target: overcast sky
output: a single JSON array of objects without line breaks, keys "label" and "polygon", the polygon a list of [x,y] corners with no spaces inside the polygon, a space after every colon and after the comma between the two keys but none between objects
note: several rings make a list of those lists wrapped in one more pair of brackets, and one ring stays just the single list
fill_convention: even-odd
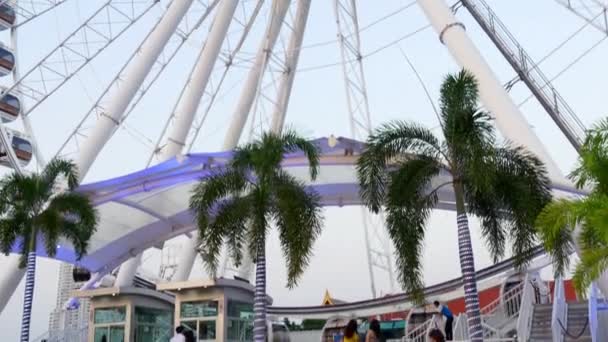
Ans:
[{"label": "overcast sky", "polygon": [[[459,69],[430,28],[396,44],[390,44],[428,23],[416,4],[369,27],[361,34],[363,55],[371,54],[364,62],[372,121],[376,124],[392,119],[414,120],[430,127],[437,127],[437,121],[420,85],[401,55],[401,47],[408,55],[435,99],[443,76]],[[349,301],[369,298],[371,294],[359,207],[326,209],[325,229],[315,248],[315,255],[298,288],[290,291],[284,288],[286,281],[284,265],[273,232],[269,244],[269,293],[279,305],[319,305],[326,288],[335,297]],[[339,47],[335,42],[336,31],[331,0],[313,1],[299,66],[302,71],[297,74],[286,122],[310,137],[350,135],[341,68],[333,63],[340,61]],[[167,117],[173,107],[193,62],[208,27],[204,25],[185,46],[142,102],[103,150],[87,177],[86,182],[118,176],[144,167]],[[52,157],[83,115],[115,74],[150,27],[161,10],[155,9],[70,82],[36,110],[31,117],[42,152],[48,158]],[[605,66],[608,46],[601,44],[564,72],[565,67],[602,38],[600,31],[587,27],[542,63],[541,67],[550,79],[557,75],[554,84],[585,124],[589,125],[605,114],[605,99],[608,70]],[[583,22],[551,0],[488,0],[498,15],[535,60],[541,59],[583,26]],[[28,70],[100,4],[101,0],[67,1],[61,9],[25,26],[20,34],[19,59],[22,70]],[[437,211],[429,222],[425,253],[425,277],[428,284],[459,276],[455,217],[454,213]],[[220,147],[249,65],[244,62],[232,70],[224,89],[202,130],[192,151],[215,151]],[[535,100],[525,101],[531,93],[519,82],[511,91],[511,95],[563,171],[570,170],[575,160],[575,152]],[[32,337],[47,331],[49,313],[55,305],[58,263],[41,259],[38,264]],[[457,14],[503,83],[511,80],[515,73],[463,8]],[[19,333],[23,283],[0,316],[0,339],[10,341],[16,340]],[[402,1],[359,1],[360,27],[366,27],[410,2]],[[477,222],[471,222],[477,268],[490,265],[488,255],[480,239]],[[241,55],[245,60],[255,52],[266,15],[264,11]],[[387,275],[377,274],[377,287],[381,293],[391,292]],[[146,267],[155,273],[158,255],[154,252],[147,255]],[[195,266],[194,277],[202,274],[200,267]],[[249,125],[241,140],[248,137]]]}]

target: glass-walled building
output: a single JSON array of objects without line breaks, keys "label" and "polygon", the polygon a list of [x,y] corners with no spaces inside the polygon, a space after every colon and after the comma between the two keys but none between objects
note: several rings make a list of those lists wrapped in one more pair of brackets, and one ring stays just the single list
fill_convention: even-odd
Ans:
[{"label": "glass-walled building", "polygon": [[253,340],[253,297],[254,289],[252,285],[243,281],[227,279],[216,279],[218,280],[190,281],[162,284],[157,285],[158,290],[167,291],[175,295],[175,326],[181,325],[194,333],[197,342],[221,341],[232,342],[244,342]]},{"label": "glass-walled building", "polygon": [[168,342],[173,335],[174,327],[174,310],[173,297],[164,293],[142,288],[128,287],[124,288],[105,288],[76,292],[76,296],[91,298],[91,316],[89,322],[88,341],[93,342]]}]

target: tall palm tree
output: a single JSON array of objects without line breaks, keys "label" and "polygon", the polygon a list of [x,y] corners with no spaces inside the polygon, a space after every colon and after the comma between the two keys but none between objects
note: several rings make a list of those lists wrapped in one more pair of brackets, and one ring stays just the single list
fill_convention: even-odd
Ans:
[{"label": "tall palm tree", "polygon": [[319,152],[317,147],[292,131],[288,131],[282,134],[264,133],[260,139],[236,149],[230,162],[225,168],[200,182],[193,191],[189,206],[196,217],[201,243],[203,247],[202,258],[211,273],[215,274],[222,244],[225,242],[236,265],[241,264],[242,250],[245,246],[256,264],[256,283],[254,297],[254,341],[259,342],[266,342],[266,272],[265,251],[267,232],[273,221],[278,229],[280,243],[287,262],[288,278],[287,287],[293,287],[309,262],[313,245],[320,233],[323,220],[319,195],[305,188],[305,184],[284,171],[281,166],[285,154],[302,151],[308,160],[310,177],[313,181],[318,174],[319,162]]},{"label": "tall palm tree", "polygon": [[41,173],[21,174],[14,172],[0,181],[0,251],[7,256],[17,242],[21,255],[21,267],[27,267],[21,335],[21,342],[28,342],[35,276],[37,243],[44,242],[44,249],[49,257],[53,257],[56,253],[60,238],[65,238],[71,243],[78,259],[86,253],[89,241],[97,226],[97,213],[89,199],[84,195],[73,192],[57,192],[62,175],[67,180],[68,190],[74,190],[78,184],[78,174],[76,165],[69,161],[53,159]]},{"label": "tall palm tree", "polygon": [[[441,86],[439,115],[443,136],[443,142],[429,130],[414,123],[396,121],[382,125],[368,139],[366,148],[359,159],[357,167],[362,199],[374,213],[385,207],[387,229],[396,249],[400,283],[418,300],[423,300],[422,257],[426,222],[438,201],[438,190],[449,186],[453,189],[457,219],[459,256],[464,286],[470,336],[473,341],[482,341],[482,330],[472,248],[467,213],[480,218],[483,236],[495,261],[504,256],[506,241],[511,240],[513,253],[519,266],[524,266],[529,259],[535,239],[534,219],[550,198],[549,181],[544,167],[537,158],[522,148],[497,144],[494,129],[490,115],[479,108],[477,83],[472,75],[464,70],[457,74],[447,76]],[[448,181],[438,185],[432,181],[446,170],[449,174]]]},{"label": "tall palm tree", "polygon": [[555,200],[546,206],[536,221],[539,234],[546,250],[553,259],[556,276],[563,276],[569,266],[570,255],[573,251],[576,238],[580,247],[580,261],[576,267],[573,279],[576,290],[581,294],[585,294],[590,284],[600,276],[608,267],[608,119],[604,119],[588,131],[585,141],[581,149],[577,167],[569,176],[575,183],[578,188],[592,187],[591,193],[585,198],[576,200],[563,199]]}]

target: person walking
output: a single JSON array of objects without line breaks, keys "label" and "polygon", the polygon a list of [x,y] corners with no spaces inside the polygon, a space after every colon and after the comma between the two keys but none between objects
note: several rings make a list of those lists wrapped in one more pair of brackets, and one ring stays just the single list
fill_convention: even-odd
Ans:
[{"label": "person walking", "polygon": [[344,335],[343,342],[359,342],[359,338],[357,328],[357,321],[353,319],[348,322],[348,323],[344,330]]},{"label": "person walking", "polygon": [[445,333],[445,340],[449,341],[453,340],[452,326],[453,324],[453,314],[446,304],[440,304],[439,301],[435,301],[434,304],[440,314],[444,316],[446,319],[444,331]]},{"label": "person walking", "polygon": [[380,328],[380,324],[378,320],[377,319],[373,319],[370,323],[370,325],[366,335],[365,342],[381,342],[382,340],[382,336]]},{"label": "person walking", "polygon": [[175,328],[175,335],[171,338],[170,342],[186,342],[186,341],[184,333],[184,329],[181,325]]}]

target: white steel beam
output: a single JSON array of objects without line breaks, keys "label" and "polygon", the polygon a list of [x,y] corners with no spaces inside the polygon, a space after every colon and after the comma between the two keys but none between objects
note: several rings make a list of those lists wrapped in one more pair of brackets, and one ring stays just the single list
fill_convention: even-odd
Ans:
[{"label": "white steel beam", "polygon": [[[241,136],[250,111],[270,56],[280,32],[281,28],[289,7],[290,0],[274,0],[272,4],[272,11],[263,40],[258,49],[253,67],[251,68],[246,81],[243,86],[240,98],[235,111],[233,114],[232,121],[225,138],[223,146],[223,150],[230,150],[236,147]],[[198,246],[198,236],[196,235],[187,241],[179,257],[177,270],[173,278],[176,281],[182,281],[187,279],[191,272],[195,259]]]},{"label": "white steel beam", "polygon": [[443,0],[416,0],[438,34],[440,40],[448,49],[458,64],[472,73],[476,78],[479,85],[479,93],[481,101],[494,118],[497,126],[504,136],[519,145],[526,147],[543,161],[551,179],[566,181],[556,163],[552,160],[545,147],[533,131],[523,115],[510,97],[477,48],[467,35],[463,24],[456,19],[450,9]]},{"label": "white steel beam", "polygon": [[131,101],[166,44],[174,33],[182,19],[194,0],[173,1],[161,20],[142,45],[137,55],[126,68],[125,79],[121,86],[111,97],[107,109],[99,118],[92,133],[84,142],[77,161],[81,179],[85,176],[98,154],[117,128],[128,105]]},{"label": "white steel beam", "polygon": [[[351,128],[352,139],[365,140],[372,130],[372,126],[362,57],[357,10],[355,0],[334,0],[334,11],[338,32],[338,39],[341,51],[342,66],[347,106]],[[394,291],[392,252],[392,246],[386,234],[384,227],[384,214],[372,215],[365,208],[361,208],[362,219],[368,264],[368,271],[370,279],[370,286],[373,298],[377,297],[376,270],[385,272],[388,276],[390,291]]]},{"label": "white steel beam", "polygon": [[[214,66],[219,54],[233,16],[238,4],[238,0],[222,0],[207,39],[203,45],[197,61],[194,66],[189,79],[176,105],[174,113],[170,114],[175,118],[174,125],[168,139],[167,144],[161,154],[161,161],[169,159],[180,153],[185,145],[185,141]],[[141,262],[142,252],[120,266],[116,281],[117,287],[130,285]]]},{"label": "white steel beam", "polygon": [[310,8],[311,0],[298,0],[294,26],[288,45],[285,58],[285,68],[282,75],[278,92],[271,125],[271,130],[277,133],[281,131],[284,125],[286,115],[290,96],[296,74],[297,67]]},{"label": "white steel beam", "polygon": [[260,84],[272,53],[275,44],[279,36],[280,31],[286,15],[289,8],[290,0],[274,0],[272,6],[272,15],[264,38],[261,43],[257,52],[254,64],[249,73],[236,108],[233,114],[231,124],[225,137],[223,145],[224,150],[232,149],[237,146],[252,107],[254,101],[259,90]]},{"label": "white steel beam", "polygon": [[176,105],[174,113],[171,114],[175,121],[169,134],[166,145],[161,149],[161,162],[173,157],[181,152],[186,143],[187,135],[191,127],[196,113],[221,49],[224,40],[238,4],[238,0],[223,0],[220,5],[208,37],[200,53],[198,61],[195,65],[191,73],[192,77],[188,81],[186,86]]}]

